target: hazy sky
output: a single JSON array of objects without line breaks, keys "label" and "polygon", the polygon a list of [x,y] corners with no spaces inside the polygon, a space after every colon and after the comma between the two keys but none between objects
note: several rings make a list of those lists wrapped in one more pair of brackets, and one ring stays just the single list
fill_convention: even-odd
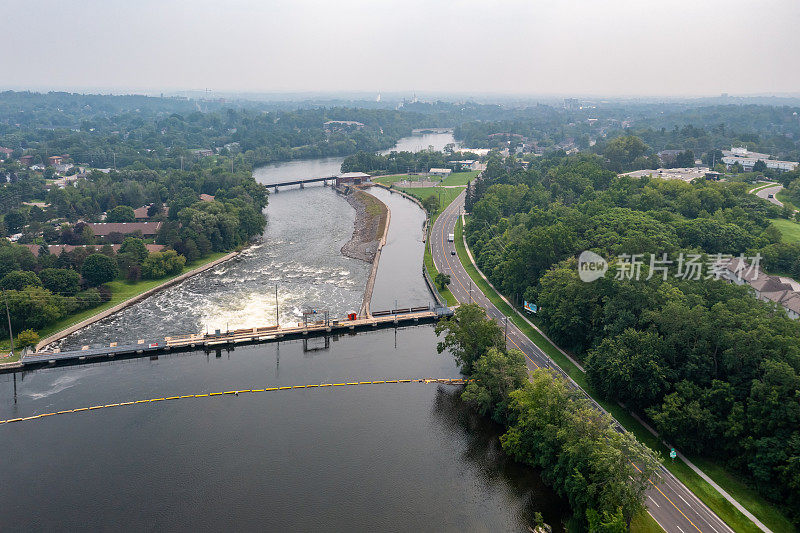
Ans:
[{"label": "hazy sky", "polygon": [[480,93],[630,95],[700,95],[768,93],[800,93],[800,0],[513,0],[495,1],[391,0],[286,0],[4,0],[0,20],[0,88],[95,88],[161,91],[210,88],[216,91],[396,91]]}]

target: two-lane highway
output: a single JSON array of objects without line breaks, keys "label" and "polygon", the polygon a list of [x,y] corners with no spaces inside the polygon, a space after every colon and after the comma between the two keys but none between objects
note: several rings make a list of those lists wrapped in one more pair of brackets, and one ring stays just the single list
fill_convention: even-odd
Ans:
[{"label": "two-lane highway", "polygon": [[[565,373],[510,320],[506,321],[505,317],[472,282],[457,256],[452,254],[455,249],[455,243],[446,242],[448,234],[455,233],[456,222],[462,210],[465,194],[463,193],[452,202],[436,220],[431,230],[430,243],[434,263],[438,271],[448,274],[451,278],[450,290],[460,303],[476,303],[486,309],[488,316],[498,321],[502,327],[506,328],[509,347],[517,348],[525,354],[529,369],[551,368],[568,378]],[[673,533],[727,533],[733,531],[688,489],[662,466],[659,479],[653,479],[651,488],[647,494],[648,511],[666,532]],[[617,423],[618,430],[623,431],[622,426]],[[571,379],[575,387],[580,388]],[[602,408],[592,400],[598,408]]]}]

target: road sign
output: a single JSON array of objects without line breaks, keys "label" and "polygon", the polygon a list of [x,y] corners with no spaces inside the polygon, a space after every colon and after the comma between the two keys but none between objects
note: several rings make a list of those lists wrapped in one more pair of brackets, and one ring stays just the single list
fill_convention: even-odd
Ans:
[{"label": "road sign", "polygon": [[673,447],[670,452],[670,458],[674,460],[677,456],[677,453],[675,449]]}]

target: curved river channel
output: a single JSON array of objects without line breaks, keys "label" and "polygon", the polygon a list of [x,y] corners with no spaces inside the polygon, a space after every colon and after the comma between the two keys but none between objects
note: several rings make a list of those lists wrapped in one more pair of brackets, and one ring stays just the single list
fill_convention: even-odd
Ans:
[{"label": "curved river channel", "polygon": [[[274,391],[268,393],[204,397],[83,412],[0,426],[4,457],[0,465],[1,531],[100,530],[255,530],[528,531],[538,510],[557,532],[569,508],[540,481],[538,472],[511,462],[500,452],[497,427],[462,406],[456,386],[410,383]],[[169,396],[293,385],[431,377],[459,377],[458,369],[448,354],[437,355],[433,326],[419,326],[322,339],[275,343],[43,369],[0,376],[0,419],[5,419],[65,409]],[[359,307],[370,265],[342,256],[338,251],[353,231],[354,210],[330,188],[316,186],[273,193],[267,210],[268,224],[262,243],[214,269],[194,277],[64,340],[65,347],[219,328],[274,324],[276,284],[281,321],[296,321],[303,306],[327,307],[335,317]],[[376,280],[371,308],[423,304],[432,299],[421,276],[423,215],[414,203],[385,191],[374,191],[393,210],[390,229]],[[256,170],[257,180],[294,178],[302,165],[296,162]]]}]

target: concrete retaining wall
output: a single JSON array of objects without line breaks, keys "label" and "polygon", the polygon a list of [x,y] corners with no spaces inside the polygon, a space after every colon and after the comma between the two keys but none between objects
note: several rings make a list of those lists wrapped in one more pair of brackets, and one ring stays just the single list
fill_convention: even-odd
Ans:
[{"label": "concrete retaining wall", "polygon": [[374,257],[370,274],[365,287],[364,297],[360,311],[360,316],[364,316],[371,317],[371,312],[370,305],[382,249],[386,242],[391,219],[391,211],[388,206],[373,195],[370,195],[384,206],[387,212],[386,221],[384,225],[383,235],[380,240]]},{"label": "concrete retaining wall", "polygon": [[164,289],[181,282],[190,277],[210,269],[238,255],[241,251],[235,251],[215,260],[169,280],[157,286],[120,303],[56,333],[42,340],[36,345],[35,350],[37,352],[48,345],[61,339],[89,325],[116,313]]}]

